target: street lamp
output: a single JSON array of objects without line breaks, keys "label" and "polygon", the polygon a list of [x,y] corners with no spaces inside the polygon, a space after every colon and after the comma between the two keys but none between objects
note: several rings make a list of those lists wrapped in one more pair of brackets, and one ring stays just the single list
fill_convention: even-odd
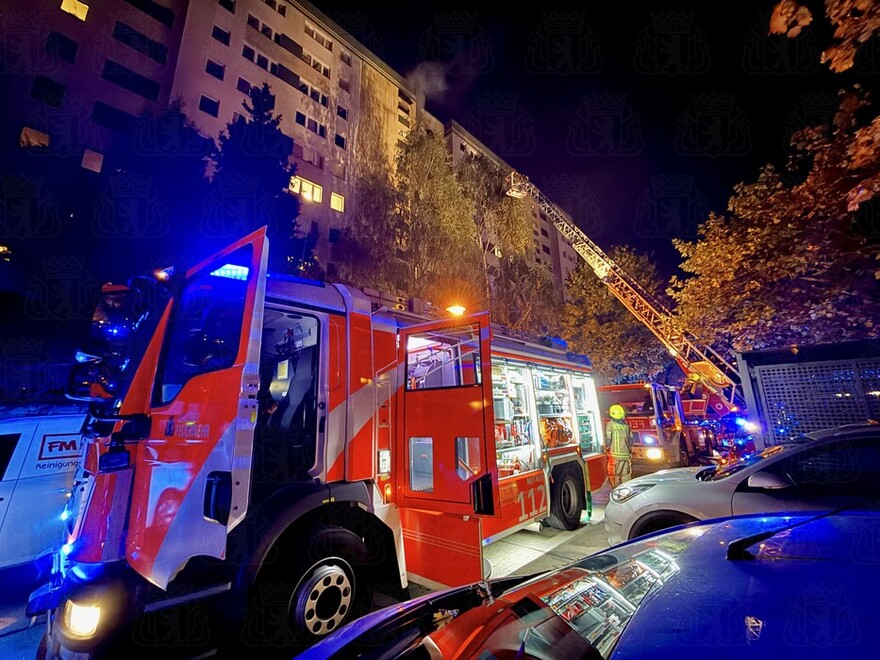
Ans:
[{"label": "street lamp", "polygon": [[464,306],[458,304],[454,304],[446,308],[446,311],[455,316],[461,316],[465,313],[466,309]]}]

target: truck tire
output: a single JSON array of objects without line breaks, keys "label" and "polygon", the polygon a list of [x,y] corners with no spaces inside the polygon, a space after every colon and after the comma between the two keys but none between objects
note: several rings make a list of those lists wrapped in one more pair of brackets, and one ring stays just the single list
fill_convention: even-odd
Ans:
[{"label": "truck tire", "polygon": [[307,647],[366,611],[369,595],[361,568],[368,554],[366,546],[361,538],[348,529],[331,525],[317,525],[299,546],[286,545],[289,551],[277,555],[254,585],[242,634],[243,645],[252,651],[259,650],[261,657],[270,657],[262,652],[267,649],[277,650],[280,657],[291,657],[290,653]]},{"label": "truck tire", "polygon": [[550,515],[545,519],[549,526],[559,530],[572,531],[579,526],[581,514],[585,507],[585,498],[583,485],[577,474],[571,470],[561,470],[551,485]]},{"label": "truck tire", "polygon": [[686,441],[684,437],[682,436],[679,441],[679,452],[678,467],[689,467],[691,463],[691,457],[688,451]]}]

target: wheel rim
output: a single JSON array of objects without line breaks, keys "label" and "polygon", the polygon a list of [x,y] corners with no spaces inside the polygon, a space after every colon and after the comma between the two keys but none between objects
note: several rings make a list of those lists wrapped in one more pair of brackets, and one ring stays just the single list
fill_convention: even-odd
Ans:
[{"label": "wheel rim", "polygon": [[575,490],[575,487],[571,480],[565,480],[562,485],[560,496],[561,509],[566,517],[571,517],[580,513],[579,511],[574,511],[577,501],[577,494]]},{"label": "wheel rim", "polygon": [[354,588],[350,567],[340,560],[341,564],[321,564],[315,567],[299,585],[295,595],[293,616],[296,627],[316,636],[323,636],[338,628],[346,618],[351,610]]}]

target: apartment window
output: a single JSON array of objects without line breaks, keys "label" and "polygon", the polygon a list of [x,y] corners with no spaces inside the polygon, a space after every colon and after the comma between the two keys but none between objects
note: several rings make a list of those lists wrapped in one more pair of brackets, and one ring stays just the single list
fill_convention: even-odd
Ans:
[{"label": "apartment window", "polygon": [[86,20],[89,6],[77,0],[62,0],[60,7],[62,11],[72,15],[82,21]]},{"label": "apartment window", "polygon": [[230,42],[230,33],[215,25],[214,24],[212,31],[212,37],[224,45],[229,46]]},{"label": "apartment window", "polygon": [[303,199],[317,203],[322,203],[323,189],[321,186],[299,176],[295,176],[291,178],[289,187],[290,191],[301,196]]},{"label": "apartment window", "polygon": [[104,155],[99,152],[93,151],[89,149],[85,149],[81,162],[81,167],[96,173],[100,173],[103,167]]},{"label": "apartment window", "polygon": [[547,254],[550,254],[550,249],[548,246],[544,245],[542,245],[542,251]]},{"label": "apartment window", "polygon": [[225,9],[234,14],[235,12],[235,0],[218,0],[218,4]]},{"label": "apartment window", "polygon": [[249,13],[246,21],[248,26],[253,28],[259,31],[260,27],[260,21],[256,17]]},{"label": "apartment window", "polygon": [[342,79],[340,77],[339,83],[339,87],[344,91],[350,93],[350,84],[348,80]]},{"label": "apartment window", "polygon": [[541,231],[541,235],[545,237],[549,237],[548,231],[546,229],[542,228]]},{"label": "apartment window", "polygon": [[269,61],[267,57],[261,54],[257,54],[256,63],[259,67],[265,70],[269,70]]},{"label": "apartment window", "polygon": [[300,112],[297,111],[295,114],[295,119],[296,123],[301,125],[304,126],[306,125],[306,118],[304,114]]},{"label": "apartment window", "polygon": [[342,62],[348,66],[351,66],[352,61],[351,59],[351,55],[348,53],[344,51],[343,50],[340,54],[340,58]]},{"label": "apartment window", "polygon": [[102,74],[103,78],[121,87],[150,100],[157,100],[160,87],[158,83],[137,73],[118,63],[111,60],[106,60]]},{"label": "apartment window", "polygon": [[201,95],[198,108],[202,111],[212,116],[217,117],[219,114],[220,102],[204,95]]},{"label": "apartment window", "polygon": [[175,16],[174,11],[151,0],[126,0],[126,2],[153,18],[167,27],[172,28]]},{"label": "apartment window", "polygon": [[136,124],[137,120],[135,116],[120,109],[97,100],[93,107],[91,118],[97,124],[110,129],[122,131],[131,129]]},{"label": "apartment window", "polygon": [[46,50],[51,54],[68,63],[74,63],[78,49],[78,43],[64,35],[53,31],[48,34],[45,46]]},{"label": "apartment window", "polygon": [[348,109],[340,105],[337,105],[337,116],[345,120],[348,120]]},{"label": "apartment window", "polygon": [[212,60],[208,59],[206,62],[205,71],[210,75],[222,81],[224,79],[225,71],[225,66],[222,64]]},{"label": "apartment window", "polygon": [[346,147],[346,138],[336,133],[334,139],[335,145],[343,149],[347,148]]},{"label": "apartment window", "polygon": [[410,121],[405,117],[400,115],[399,114],[397,118],[399,123],[400,123],[408,128],[410,127]]},{"label": "apartment window", "polygon": [[23,148],[33,149],[46,148],[50,145],[50,136],[46,133],[27,126],[25,126],[20,133],[19,146]]},{"label": "apartment window", "polygon": [[330,198],[330,205],[331,209],[340,212],[344,212],[345,205],[345,201],[344,197],[340,194],[332,191]]},{"label": "apartment window", "polygon": [[264,3],[271,7],[272,9],[276,9],[276,1],[274,0],[264,0]]},{"label": "apartment window", "polygon": [[237,90],[249,96],[252,86],[252,84],[240,77],[238,78],[237,87],[236,85]]},{"label": "apartment window", "polygon": [[328,78],[330,77],[330,68],[308,53],[304,51],[302,54],[301,59],[305,62],[312,68],[323,75]]},{"label": "apartment window", "polygon": [[287,6],[283,4],[279,4],[277,8],[277,12],[282,16],[286,16],[286,14]]},{"label": "apartment window", "polygon": [[244,45],[242,51],[242,56],[247,59],[253,62],[256,56],[254,49],[247,45]]},{"label": "apartment window", "polygon": [[165,63],[167,56],[167,47],[147,37],[128,25],[117,21],[112,34],[113,38],[135,50],[160,63]]},{"label": "apartment window", "polygon": [[333,41],[330,38],[309,24],[305,24],[305,33],[320,44],[332,52]]},{"label": "apartment window", "polygon": [[31,97],[47,105],[54,107],[58,107],[62,104],[66,89],[64,85],[38,74],[34,79],[30,93]]}]

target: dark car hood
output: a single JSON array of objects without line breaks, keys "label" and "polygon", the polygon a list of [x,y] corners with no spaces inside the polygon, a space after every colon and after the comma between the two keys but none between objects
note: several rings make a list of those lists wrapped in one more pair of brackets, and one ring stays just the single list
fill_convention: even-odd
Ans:
[{"label": "dark car hood", "polygon": [[[717,657],[718,651],[751,658],[778,658],[783,652],[846,647],[848,660],[855,657],[869,640],[880,582],[880,520],[876,513],[838,514],[813,520],[805,516],[751,516],[696,524],[638,539],[595,554],[568,567],[531,578],[507,578],[489,583],[498,600],[479,599],[473,585],[430,594],[365,616],[333,634],[299,657],[307,658],[352,657],[370,649],[370,657],[399,657],[431,631],[430,622],[445,618],[449,621],[440,633],[444,638],[465,639],[478,620],[498,619],[528,600],[581,634],[616,659],[654,657],[675,650],[676,657]],[[654,552],[671,560],[665,568],[652,567],[662,578],[636,598],[625,592],[632,587],[619,579],[623,567]],[[577,591],[595,577],[620,600],[633,602],[610,626],[597,614],[606,608],[595,606],[586,617],[589,596],[578,604]],[[747,552],[727,553],[731,543],[765,532],[787,529],[750,545]],[[864,650],[874,657],[874,643]]]}]

